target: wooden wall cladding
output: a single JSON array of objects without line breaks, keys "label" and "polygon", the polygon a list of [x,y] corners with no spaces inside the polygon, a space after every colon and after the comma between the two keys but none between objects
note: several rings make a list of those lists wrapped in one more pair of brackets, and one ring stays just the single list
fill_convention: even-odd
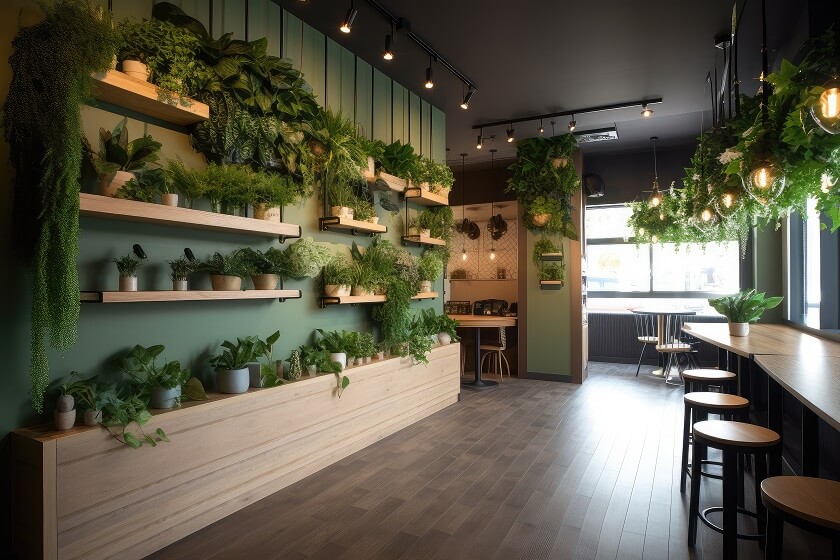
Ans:
[{"label": "wooden wall cladding", "polygon": [[15,516],[16,549],[21,558],[76,559],[141,558],[315,472],[457,401],[460,388],[458,343],[433,349],[427,365],[413,365],[410,359],[389,359],[345,371],[352,382],[339,399],[335,394],[336,376],[326,375],[240,395],[212,396],[209,402],[189,403],[178,409],[156,413],[146,431],[163,428],[172,441],[154,448],[131,449],[115,441],[104,429],[82,427],[61,433],[50,431],[51,425],[12,432],[14,474],[16,483]]}]

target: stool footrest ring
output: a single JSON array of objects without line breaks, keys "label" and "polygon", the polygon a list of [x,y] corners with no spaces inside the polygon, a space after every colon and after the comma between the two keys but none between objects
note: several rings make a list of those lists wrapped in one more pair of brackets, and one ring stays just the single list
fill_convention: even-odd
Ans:
[{"label": "stool footrest ring", "polygon": [[[718,506],[707,508],[701,511],[699,515],[700,520],[711,529],[723,535],[723,529],[709,520],[707,516],[712,513],[722,512],[724,507]],[[759,541],[765,537],[765,533],[757,533],[751,534],[737,533],[737,538],[744,540],[752,540]],[[736,511],[740,514],[758,519],[756,513],[739,507]]]},{"label": "stool footrest ring", "polygon": [[[722,474],[717,474],[702,470],[702,467],[700,471],[701,476],[718,480],[723,480]],[[721,461],[707,460],[702,460],[700,465],[709,465],[723,467],[723,463]],[[691,478],[691,465],[689,464],[686,468],[686,472]]]}]

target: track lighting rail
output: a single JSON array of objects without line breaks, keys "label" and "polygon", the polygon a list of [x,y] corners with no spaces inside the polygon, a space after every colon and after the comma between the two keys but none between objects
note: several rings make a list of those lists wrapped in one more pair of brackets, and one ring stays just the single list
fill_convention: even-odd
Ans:
[{"label": "track lighting rail", "polygon": [[490,128],[500,126],[512,127],[511,125],[517,123],[534,121],[564,116],[568,116],[592,113],[611,110],[645,106],[662,103],[664,99],[660,97],[620,103],[577,109],[566,110],[557,112],[529,116],[484,123],[473,125],[472,129]]}]

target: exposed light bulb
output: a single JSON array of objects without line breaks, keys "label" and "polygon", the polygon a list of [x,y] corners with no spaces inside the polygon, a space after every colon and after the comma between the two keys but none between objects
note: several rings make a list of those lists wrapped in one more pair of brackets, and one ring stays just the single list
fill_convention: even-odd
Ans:
[{"label": "exposed light bulb", "polygon": [[460,106],[462,109],[467,110],[469,107],[469,103],[475,92],[475,90],[470,87],[465,96]]},{"label": "exposed light bulb", "polygon": [[514,128],[510,128],[506,130],[507,136],[507,142],[511,143],[512,142],[514,141]]},{"label": "exposed light bulb", "polygon": [[823,107],[823,113],[826,118],[836,118],[838,115],[838,97],[840,97],[840,93],[837,88],[833,88],[826,91],[821,97],[821,104]]},{"label": "exposed light bulb", "polygon": [[482,141],[482,136],[480,133],[477,138],[476,149],[482,149],[483,146]]},{"label": "exposed light bulb", "polygon": [[538,130],[540,135],[544,133],[544,127],[541,125]]},{"label": "exposed light bulb", "polygon": [[770,167],[766,165],[761,165],[753,171],[751,179],[754,187],[763,190],[769,189],[773,179],[772,171]]},{"label": "exposed light bulb", "polygon": [[429,66],[426,70],[426,80],[424,86],[428,89],[432,89],[434,86],[433,75],[433,71],[431,66]]},{"label": "exposed light bulb", "polygon": [[705,208],[701,213],[701,217],[702,221],[707,222],[711,221],[713,216],[712,212],[709,208]]},{"label": "exposed light bulb", "polygon": [[726,193],[722,195],[722,202],[725,208],[730,208],[734,205],[735,199],[734,195],[730,193]]},{"label": "exposed light bulb", "polygon": [[828,173],[823,173],[821,179],[821,191],[826,194],[830,192],[831,188],[837,183],[837,180],[832,178]]},{"label": "exposed light bulb", "polygon": [[348,35],[351,31],[352,26],[357,16],[358,12],[354,7],[352,0],[350,7],[340,27],[340,31]]},{"label": "exposed light bulb", "polygon": [[489,256],[490,260],[495,260],[496,256],[494,248],[493,250],[492,248]]},{"label": "exposed light bulb", "polygon": [[646,118],[651,116],[652,115],[654,111],[653,110],[649,108],[647,104],[643,104],[642,107],[641,115]]},{"label": "exposed light bulb", "polygon": [[836,76],[823,85],[824,91],[812,106],[810,112],[815,121],[822,129],[831,134],[836,134],[840,133],[840,79]]},{"label": "exposed light bulb", "polygon": [[576,128],[576,122],[575,120],[571,120],[568,125],[568,128],[570,132],[574,131]]},{"label": "exposed light bulb", "polygon": [[656,243],[659,241],[658,236],[654,235],[652,235],[651,238],[651,242],[655,244]]},{"label": "exposed light bulb", "polygon": [[638,231],[638,235],[640,236],[644,236],[645,234],[645,228],[639,228]]},{"label": "exposed light bulb", "polygon": [[461,254],[462,261],[466,261],[467,259],[467,254],[465,250],[466,249],[462,250],[462,256]]},{"label": "exposed light bulb", "polygon": [[382,55],[384,60],[389,61],[394,59],[393,42],[394,42],[393,35],[389,34],[385,36],[386,38],[385,48]]},{"label": "exposed light bulb", "polygon": [[651,195],[648,201],[649,207],[654,208],[659,207],[662,201],[662,194],[656,189]]}]

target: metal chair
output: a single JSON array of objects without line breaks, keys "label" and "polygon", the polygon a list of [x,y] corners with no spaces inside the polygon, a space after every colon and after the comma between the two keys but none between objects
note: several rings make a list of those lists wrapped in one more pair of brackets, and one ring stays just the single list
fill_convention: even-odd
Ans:
[{"label": "metal chair", "polygon": [[636,333],[638,341],[642,343],[642,349],[640,353],[636,375],[638,377],[645,350],[649,344],[655,345],[658,343],[657,324],[655,316],[650,314],[634,314]]},{"label": "metal chair", "polygon": [[699,368],[699,363],[696,356],[699,352],[699,342],[682,332],[682,326],[690,316],[677,314],[670,314],[665,317],[664,326],[665,335],[664,343],[655,345],[657,351],[667,355],[664,374],[667,380],[672,367],[676,363],[680,376],[687,367]]},{"label": "metal chair", "polygon": [[[488,351],[481,357],[481,368],[484,373],[484,360],[495,353],[493,360],[489,362],[487,373],[494,373],[498,372],[501,381],[504,372],[503,363],[507,370],[508,377],[511,377],[509,364],[503,352],[506,348],[506,331],[505,327],[499,327],[499,340],[480,345],[480,351]],[[492,369],[498,371],[490,371],[490,365]]]}]

